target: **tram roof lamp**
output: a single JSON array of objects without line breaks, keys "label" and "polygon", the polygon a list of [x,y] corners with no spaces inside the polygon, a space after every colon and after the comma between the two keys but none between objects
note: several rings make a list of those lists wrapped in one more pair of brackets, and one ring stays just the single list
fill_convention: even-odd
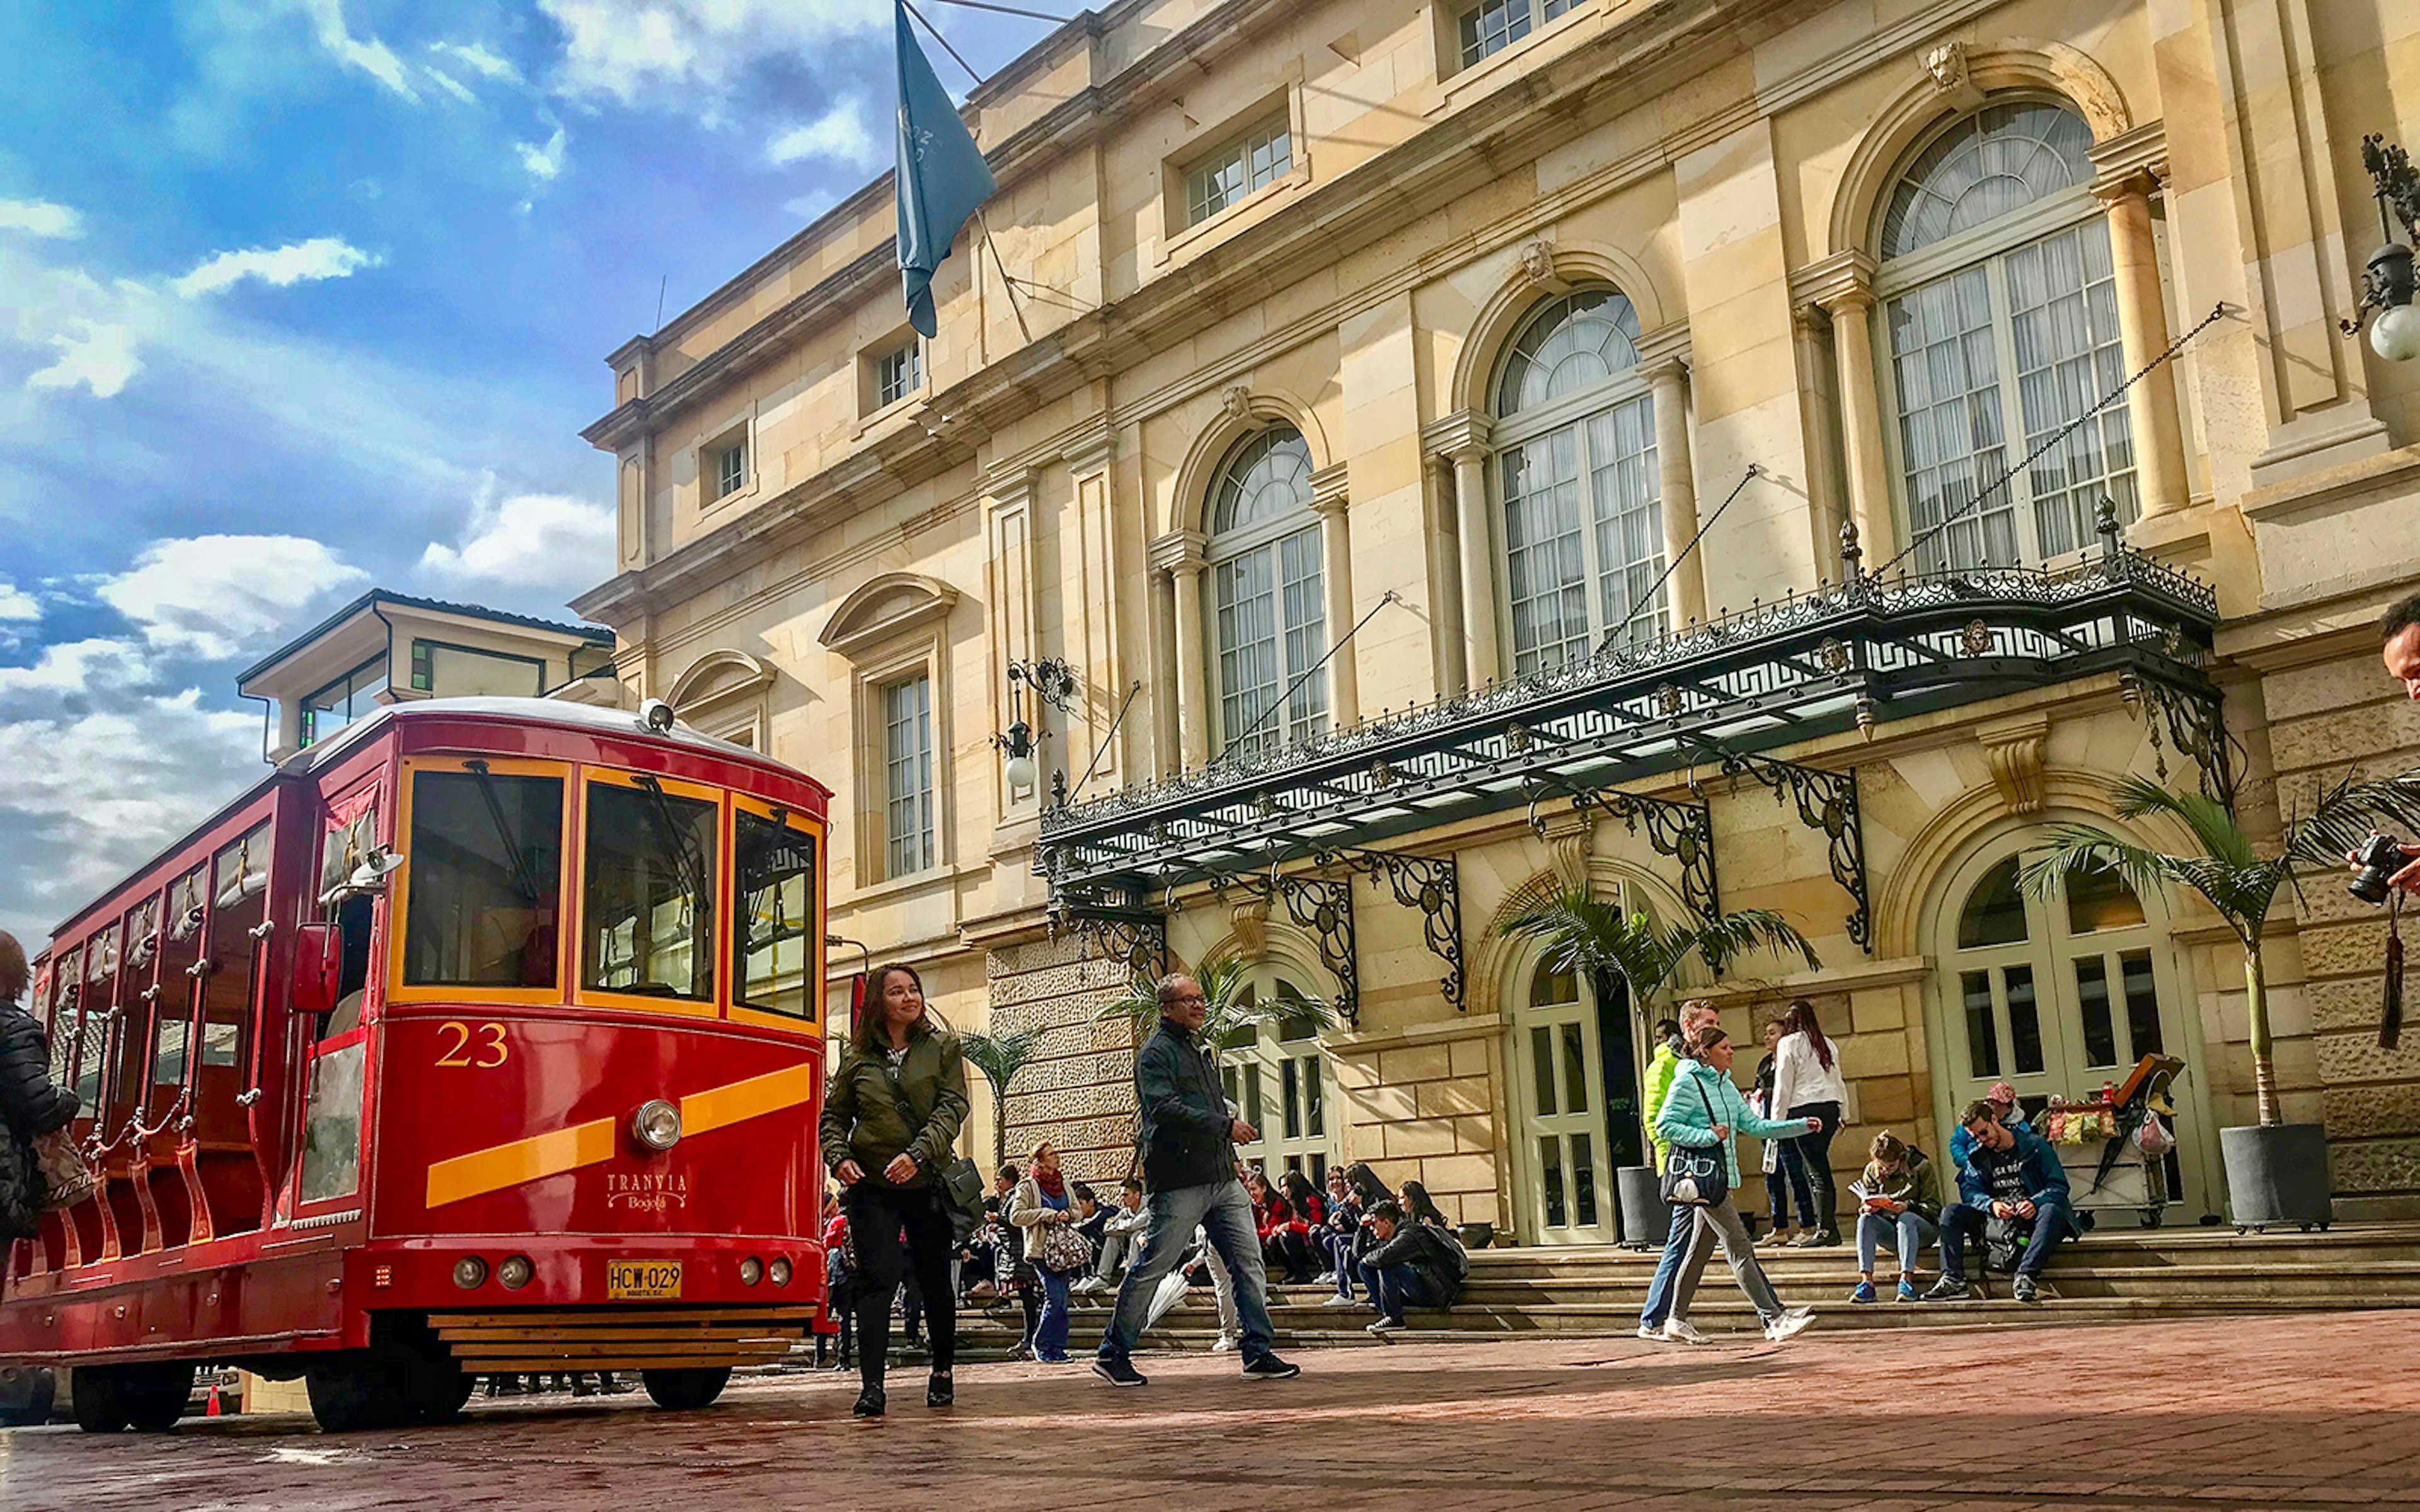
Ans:
[{"label": "tram roof lamp", "polygon": [[668,733],[673,730],[675,722],[675,710],[669,702],[659,699],[649,699],[643,702],[640,710],[640,717],[644,728],[658,733]]}]

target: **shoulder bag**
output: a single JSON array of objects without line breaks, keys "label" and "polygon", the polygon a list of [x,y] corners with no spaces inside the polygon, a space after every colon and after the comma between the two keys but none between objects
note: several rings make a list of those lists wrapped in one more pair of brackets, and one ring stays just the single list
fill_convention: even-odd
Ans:
[{"label": "shoulder bag", "polygon": [[[1717,1206],[1730,1196],[1726,1140],[1718,1139],[1714,1144],[1702,1147],[1670,1145],[1661,1183],[1661,1196],[1669,1205]],[[1691,1077],[1707,1109],[1710,1130],[1720,1122],[1713,1109],[1703,1083]]]},{"label": "shoulder bag", "polygon": [[[953,1245],[964,1243],[983,1225],[985,1186],[981,1170],[970,1158],[958,1154],[944,1164],[938,1173],[937,1197],[951,1219]],[[909,1131],[911,1142],[922,1125],[903,1093],[893,1069],[886,1065],[882,1068],[887,1088],[905,1127]]]}]

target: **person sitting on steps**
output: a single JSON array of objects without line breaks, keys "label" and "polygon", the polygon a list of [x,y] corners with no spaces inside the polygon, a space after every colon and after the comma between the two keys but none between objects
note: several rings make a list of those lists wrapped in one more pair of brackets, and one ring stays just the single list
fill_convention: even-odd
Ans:
[{"label": "person sitting on steps", "polygon": [[[1972,1149],[1959,1175],[1961,1200],[1944,1209],[1940,1220],[1942,1274],[1924,1301],[1963,1300],[1975,1294],[1964,1271],[1965,1245],[1981,1241],[1987,1257],[1996,1247],[2012,1253],[2022,1242],[2023,1255],[2014,1257],[2013,1297],[2024,1304],[2038,1300],[2038,1279],[2058,1243],[2080,1233],[2071,1207],[2069,1182],[2053,1148],[2023,1124],[2002,1124],[1991,1102],[1970,1103],[1960,1114],[1960,1126],[1974,1139]],[[1978,1279],[1985,1268],[1978,1257]]]},{"label": "person sitting on steps", "polygon": [[1405,1220],[1404,1211],[1396,1201],[1376,1203],[1367,1217],[1372,1242],[1359,1266],[1363,1284],[1380,1317],[1366,1331],[1381,1335],[1406,1327],[1405,1311],[1408,1307],[1448,1308],[1457,1300],[1467,1273],[1467,1257],[1443,1225]]},{"label": "person sitting on steps", "polygon": [[1937,1176],[1930,1158],[1887,1131],[1876,1134],[1869,1148],[1870,1158],[1859,1183],[1860,1210],[1856,1233],[1860,1279],[1848,1299],[1854,1304],[1869,1304],[1877,1300],[1873,1281],[1877,1252],[1883,1246],[1895,1242],[1900,1267],[1896,1299],[1901,1303],[1917,1301],[1915,1280],[1916,1258],[1936,1234],[1941,1204]]}]

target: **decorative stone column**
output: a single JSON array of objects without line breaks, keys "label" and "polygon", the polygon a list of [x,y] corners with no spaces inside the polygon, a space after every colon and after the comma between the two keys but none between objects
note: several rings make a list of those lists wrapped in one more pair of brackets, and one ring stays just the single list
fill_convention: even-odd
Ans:
[{"label": "decorative stone column", "polygon": [[1695,495],[1688,420],[1687,363],[1689,348],[1685,328],[1668,328],[1640,340],[1637,351],[1651,387],[1658,465],[1659,505],[1666,563],[1671,566],[1669,625],[1676,629],[1707,616],[1701,543],[1696,550],[1689,549],[1700,527]]},{"label": "decorative stone column", "polygon": [[[1320,518],[1326,641],[1331,649],[1355,627],[1356,608],[1352,580],[1351,543],[1347,518],[1349,501],[1346,463],[1339,462],[1311,474],[1311,507]],[[1327,663],[1329,728],[1341,730],[1359,722],[1356,649],[1347,644],[1334,651]]]},{"label": "decorative stone column", "polygon": [[1831,321],[1837,366],[1843,450],[1852,517],[1857,525],[1868,563],[1875,567],[1893,559],[1900,549],[1884,438],[1878,370],[1873,350],[1870,316],[1875,301],[1870,282],[1875,266],[1864,253],[1852,249],[1811,266],[1792,280],[1794,295],[1821,306]]},{"label": "decorative stone column", "polygon": [[[2164,352],[2169,341],[2151,220],[2150,196],[2159,190],[2166,172],[2164,134],[2156,122],[2096,146],[2091,155],[2100,171],[2090,188],[2104,209],[2112,255],[2113,279],[2125,363],[2131,374]],[[2190,485],[2186,471],[2173,364],[2163,363],[2146,375],[2126,398],[2142,517],[2149,517],[2181,510],[2189,501]]]},{"label": "decorative stone column", "polygon": [[1452,468],[1456,526],[1460,543],[1459,581],[1464,640],[1463,690],[1490,682],[1502,674],[1497,640],[1494,569],[1497,554],[1486,485],[1490,422],[1484,414],[1466,409],[1423,427],[1423,443],[1430,454],[1449,460]]},{"label": "decorative stone column", "polygon": [[1183,767],[1197,770],[1207,762],[1206,736],[1209,716],[1205,685],[1206,665],[1202,592],[1204,537],[1195,531],[1178,531],[1160,536],[1152,542],[1149,557],[1153,568],[1166,575],[1173,589],[1177,721]]}]

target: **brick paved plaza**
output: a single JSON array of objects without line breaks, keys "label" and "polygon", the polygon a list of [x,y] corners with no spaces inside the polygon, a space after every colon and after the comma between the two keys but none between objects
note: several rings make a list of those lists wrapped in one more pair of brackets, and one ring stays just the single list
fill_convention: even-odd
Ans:
[{"label": "brick paved plaza", "polygon": [[[1421,1512],[1524,1508],[1881,1509],[2420,1505],[2420,1313],[2385,1313],[2062,1329],[1809,1335],[1786,1348],[1739,1342],[1691,1351],[1623,1340],[1393,1347],[1305,1352],[1300,1381],[1248,1385],[1209,1356],[1149,1359],[1150,1389],[1116,1394],[1078,1367],[977,1365],[962,1372],[961,1405],[945,1417],[905,1404],[878,1426],[850,1420],[851,1387],[829,1376],[748,1381],[703,1414],[658,1415],[637,1396],[478,1407],[461,1427],[344,1438],[321,1436],[302,1417],[191,1423],[173,1438],[91,1439],[66,1427],[0,1434],[0,1508],[51,1509],[520,1508],[652,1512],[693,1506],[997,1509],[1009,1507],[1419,1508]],[[907,1374],[894,1396],[921,1402],[921,1376]]]}]

